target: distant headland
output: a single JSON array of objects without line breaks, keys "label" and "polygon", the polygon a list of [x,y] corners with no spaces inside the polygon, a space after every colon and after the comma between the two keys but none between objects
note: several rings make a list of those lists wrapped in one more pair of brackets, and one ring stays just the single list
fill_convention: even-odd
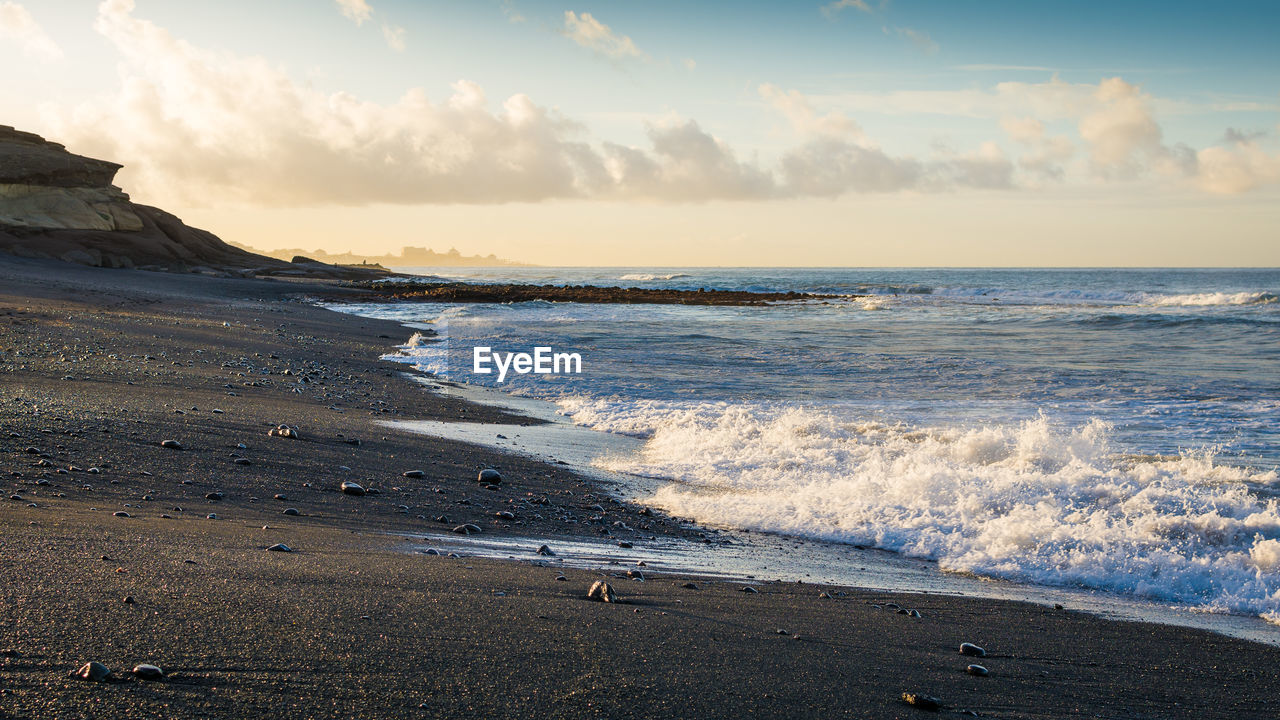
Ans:
[{"label": "distant headland", "polygon": [[302,256],[322,262],[341,265],[352,265],[367,264],[387,267],[490,266],[530,266],[530,264],[499,258],[492,254],[486,256],[474,255],[463,255],[457,250],[452,248],[444,253],[421,247],[403,247],[398,255],[389,254],[379,255],[362,255],[350,252],[332,254],[319,249],[309,251],[299,248],[292,248],[267,251],[232,242],[236,247],[290,262],[296,257]]}]

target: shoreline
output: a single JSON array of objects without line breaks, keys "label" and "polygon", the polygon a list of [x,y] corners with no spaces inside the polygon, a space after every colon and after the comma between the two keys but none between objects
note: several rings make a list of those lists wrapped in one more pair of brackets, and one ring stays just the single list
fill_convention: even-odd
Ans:
[{"label": "shoreline", "polygon": [[[405,555],[389,533],[477,524],[483,538],[505,534],[635,540],[612,522],[623,521],[649,535],[700,542],[699,531],[609,500],[592,480],[566,468],[463,442],[427,439],[376,425],[380,419],[529,423],[535,419],[423,391],[377,357],[410,333],[398,324],[327,311],[295,298],[345,291],[309,282],[232,280],[101,269],[0,258],[0,418],[0,459],[8,493],[0,516],[3,589],[0,713],[19,717],[276,715],[286,711],[314,717],[428,717],[525,712],[554,718],[606,713],[653,717],[795,716],[914,717],[922,712],[901,702],[903,692],[923,692],[986,717],[1070,717],[1108,713],[1168,717],[1258,717],[1276,712],[1280,649],[1186,628],[1109,620],[1025,603],[767,582],[751,595],[726,582],[608,579],[627,603],[615,606],[582,599],[600,571],[566,568],[564,582],[549,568],[493,560]],[[69,679],[66,674],[91,659],[120,671],[147,661],[169,670],[169,682],[96,684]],[[959,642],[986,646],[991,677],[966,676]],[[505,476],[497,491],[474,483],[478,469],[494,466]],[[356,499],[336,490],[348,478],[381,492]],[[266,431],[282,423],[298,427],[299,439],[268,438]],[[921,611],[920,619],[886,611],[886,601]],[[263,552],[281,541],[296,553]],[[160,448],[163,439],[177,439],[183,450]],[[299,516],[282,516],[286,502]]]}]

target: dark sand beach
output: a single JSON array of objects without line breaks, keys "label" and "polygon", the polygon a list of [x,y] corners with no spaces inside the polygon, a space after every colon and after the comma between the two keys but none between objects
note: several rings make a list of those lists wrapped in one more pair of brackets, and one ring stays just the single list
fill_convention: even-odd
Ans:
[{"label": "dark sand beach", "polygon": [[[309,281],[232,279],[97,268],[5,257],[0,260],[0,472],[6,484],[0,517],[0,718],[822,717],[913,718],[937,713],[903,703],[903,692],[938,697],[942,715],[1002,718],[1265,718],[1280,715],[1280,649],[1191,629],[1099,619],[1080,612],[1012,602],[761,582],[756,593],[740,592],[743,583],[654,575],[641,582],[598,572],[539,567],[518,537],[575,534],[611,542],[669,536],[698,539],[701,531],[617,502],[568,468],[387,428],[381,419],[525,422],[501,411],[431,394],[378,357],[413,332],[395,324],[335,313],[307,303],[308,296],[341,296],[342,289]],[[413,554],[403,534],[445,532],[468,522],[490,535],[509,535],[529,562]],[[87,682],[71,674],[90,660],[114,670],[115,682]],[[624,602],[609,605],[585,599],[592,582],[608,579]],[[127,672],[141,662],[164,668],[166,680],[144,683]],[[474,482],[481,468],[498,468],[504,481],[492,490]],[[338,491],[348,479],[379,492],[358,497]],[[986,648],[982,660],[958,654],[964,641]],[[267,436],[280,423],[296,428],[297,438]],[[889,602],[920,611],[918,618],[883,608]],[[965,674],[972,661],[990,670],[986,678]],[[266,552],[280,542],[295,552]]]}]

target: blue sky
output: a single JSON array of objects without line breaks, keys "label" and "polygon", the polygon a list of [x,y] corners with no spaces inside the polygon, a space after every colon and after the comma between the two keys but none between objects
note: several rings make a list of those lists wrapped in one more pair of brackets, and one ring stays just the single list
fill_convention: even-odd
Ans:
[{"label": "blue sky", "polygon": [[[993,241],[971,217],[1002,213],[1023,231],[1053,220],[1041,207],[1066,206],[1098,216],[1094,225],[1073,223],[1076,236],[1122,227],[1135,259],[1156,250],[1178,264],[1211,264],[1210,247],[1178,234],[1198,225],[1186,213],[1209,211],[1237,242],[1229,264],[1276,264],[1280,124],[1280,6],[1272,3],[1074,3],[899,1],[766,3],[303,0],[196,2],[145,0],[4,0],[0,2],[0,61],[25,68],[0,102],[1,122],[55,135],[74,149],[126,163],[119,182],[138,197],[184,211],[234,239],[264,245],[299,244],[252,230],[322,216],[319,226],[297,232],[334,247],[350,235],[333,227],[378,227],[364,245],[392,247],[421,236],[397,224],[435,223],[458,247],[545,261],[681,263],[679,245],[645,257],[634,252],[636,238],[677,231],[725,255],[749,246],[748,260],[778,263],[788,214],[817,212],[804,245],[809,263],[854,264],[866,246],[946,247],[948,265],[1017,243]],[[902,243],[902,221],[933,213],[941,225],[973,227],[960,248],[916,225]],[[623,239],[574,234],[578,217],[617,216]],[[1044,263],[1108,264],[1108,256],[1052,248]],[[841,233],[851,212],[867,220],[857,239]],[[359,186],[335,191],[337,177]],[[747,214],[760,221],[734,227]]]}]

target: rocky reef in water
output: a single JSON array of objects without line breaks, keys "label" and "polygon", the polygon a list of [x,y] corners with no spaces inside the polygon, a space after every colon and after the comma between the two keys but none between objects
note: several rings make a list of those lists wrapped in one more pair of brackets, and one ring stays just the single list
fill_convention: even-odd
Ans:
[{"label": "rocky reef in water", "polygon": [[303,259],[292,263],[256,254],[228,244],[210,232],[188,226],[177,217],[157,208],[135,203],[112,181],[123,165],[70,153],[64,146],[31,133],[0,125],[0,252],[30,258],[58,260],[92,266],[241,275],[266,275],[349,279],[366,279],[391,274],[379,267],[350,268]]}]

